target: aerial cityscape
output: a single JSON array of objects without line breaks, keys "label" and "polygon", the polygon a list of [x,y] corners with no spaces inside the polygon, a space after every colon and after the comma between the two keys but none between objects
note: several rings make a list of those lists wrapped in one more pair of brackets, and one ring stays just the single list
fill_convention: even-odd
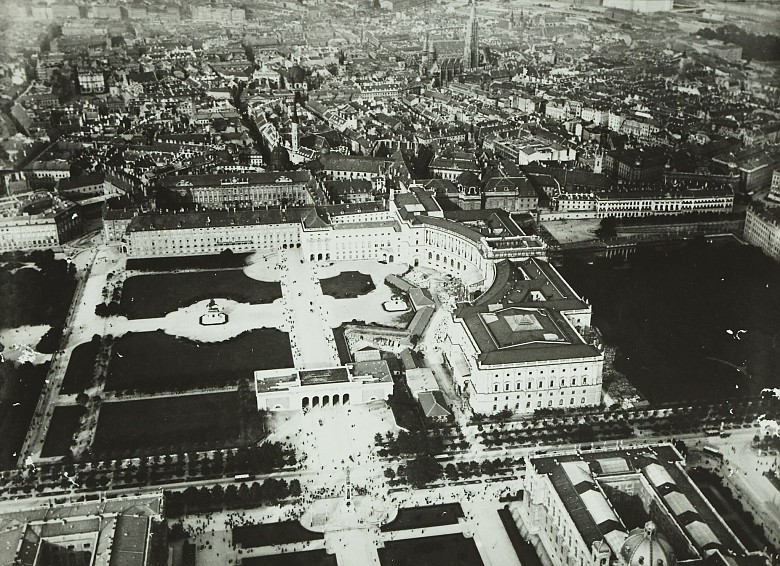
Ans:
[{"label": "aerial cityscape", "polygon": [[1,0],[0,10],[0,566],[780,566],[780,3],[754,0]]}]

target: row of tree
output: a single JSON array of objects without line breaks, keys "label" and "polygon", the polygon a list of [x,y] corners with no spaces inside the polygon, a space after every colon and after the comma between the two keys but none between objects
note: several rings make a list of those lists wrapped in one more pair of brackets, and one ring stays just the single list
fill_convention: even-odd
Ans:
[{"label": "row of tree", "polygon": [[698,35],[705,39],[716,39],[725,42],[741,46],[743,48],[742,57],[748,60],[754,59],[762,61],[775,61],[780,60],[780,37],[773,35],[760,35],[748,32],[733,24],[727,24],[716,29],[706,28],[699,30]]},{"label": "row of tree", "polygon": [[412,432],[402,431],[396,436],[388,435],[386,445],[387,447],[380,450],[380,455],[384,456],[388,455],[392,456],[405,455],[434,455],[441,454],[444,450],[444,440],[439,431],[426,432],[422,431],[414,431]]},{"label": "row of tree", "polygon": [[225,488],[221,485],[200,488],[190,487],[183,491],[164,491],[166,517],[176,517],[187,514],[208,512],[226,509],[239,509],[256,507],[264,505],[273,504],[290,497],[297,497],[301,495],[301,486],[299,480],[294,479],[289,482],[283,479],[269,478],[262,483],[254,482],[250,485],[246,483],[237,484],[230,484]]}]

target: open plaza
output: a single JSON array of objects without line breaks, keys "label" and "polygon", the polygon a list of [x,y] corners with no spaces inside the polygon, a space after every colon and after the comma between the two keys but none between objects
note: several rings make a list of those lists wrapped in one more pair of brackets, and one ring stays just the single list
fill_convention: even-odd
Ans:
[{"label": "open plaza", "polygon": [[[106,247],[91,257],[81,254],[82,268],[89,273],[74,311],[74,325],[67,334],[63,350],[54,356],[52,401],[49,413],[56,412],[55,429],[44,425],[28,441],[29,452],[36,458],[50,459],[72,452],[77,456],[87,449],[105,455],[128,455],[159,452],[159,447],[176,445],[176,438],[187,439],[186,446],[209,448],[221,439],[228,447],[238,435],[199,435],[200,426],[207,430],[211,418],[206,410],[202,417],[174,424],[168,417],[157,419],[154,415],[176,415],[189,405],[186,399],[171,394],[186,394],[195,402],[201,397],[230,396],[242,381],[255,388],[253,377],[255,371],[292,369],[311,370],[343,367],[333,330],[356,321],[367,327],[398,332],[407,325],[414,311],[408,306],[404,312],[388,311],[383,305],[399,298],[398,291],[385,284],[386,277],[411,271],[406,264],[363,260],[332,262],[308,262],[293,250],[285,254],[255,254],[246,258],[244,269],[186,269],[182,271],[125,271],[123,256]],[[93,311],[110,289],[119,287],[123,304],[130,305],[129,315],[99,316]],[[407,274],[431,287],[446,280],[434,271],[418,267]],[[350,366],[350,390],[359,391],[368,375],[352,377],[355,366]],[[373,398],[385,400],[393,385],[387,374],[386,384]],[[220,324],[202,324],[211,309],[218,313]],[[342,346],[355,348],[368,342],[349,337]],[[348,392],[343,400],[335,395],[333,403],[348,402]],[[360,395],[353,393],[351,403],[361,402]],[[89,401],[76,400],[83,393]],[[238,285],[233,290],[227,280]]]}]

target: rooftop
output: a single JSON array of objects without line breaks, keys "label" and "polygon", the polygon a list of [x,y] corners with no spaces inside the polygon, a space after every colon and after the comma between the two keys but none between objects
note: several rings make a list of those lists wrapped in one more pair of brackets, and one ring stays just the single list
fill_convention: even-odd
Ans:
[{"label": "rooftop", "polygon": [[[604,540],[612,547],[618,541],[614,533],[619,530],[625,539],[625,529],[621,519],[603,497],[600,487],[602,483],[610,483],[612,478],[619,480],[628,476],[644,476],[649,487],[666,508],[666,512],[686,534],[701,556],[713,549],[727,550],[743,557],[746,551],[680,466],[682,458],[670,444],[627,449],[571,453],[529,458],[529,463],[539,475],[547,475],[586,543]],[[694,558],[689,549],[674,548],[679,557]]]},{"label": "rooftop", "polygon": [[132,220],[128,228],[128,232],[203,228],[214,227],[239,226],[270,224],[299,223],[312,208],[288,208],[284,211],[277,209],[246,211],[226,211],[192,212],[176,214],[141,214]]}]

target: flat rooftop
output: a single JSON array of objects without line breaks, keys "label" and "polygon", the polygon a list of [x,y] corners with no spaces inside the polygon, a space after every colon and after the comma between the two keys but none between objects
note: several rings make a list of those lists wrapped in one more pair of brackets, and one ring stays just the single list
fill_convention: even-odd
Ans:
[{"label": "flat rooftop", "polygon": [[300,381],[302,386],[306,386],[337,383],[350,382],[349,370],[344,366],[340,367],[311,370],[299,370]]},{"label": "flat rooftop", "polygon": [[[605,507],[599,486],[604,483],[618,487],[626,476],[642,477],[668,516],[679,526],[701,555],[715,549],[730,551],[739,556],[744,556],[747,552],[682,468],[682,457],[670,444],[663,444],[619,450],[585,451],[545,456],[529,457],[529,464],[537,473],[548,477],[583,538],[589,545],[598,540],[619,539],[619,533],[626,533],[622,519]],[[679,559],[687,558],[678,554],[684,549],[675,549]]]},{"label": "flat rooftop", "polygon": [[299,370],[292,368],[259,370],[254,373],[257,393],[265,393],[275,391],[283,391],[295,388],[327,384],[344,383],[352,381],[352,376],[348,367],[344,366],[337,367]]}]

